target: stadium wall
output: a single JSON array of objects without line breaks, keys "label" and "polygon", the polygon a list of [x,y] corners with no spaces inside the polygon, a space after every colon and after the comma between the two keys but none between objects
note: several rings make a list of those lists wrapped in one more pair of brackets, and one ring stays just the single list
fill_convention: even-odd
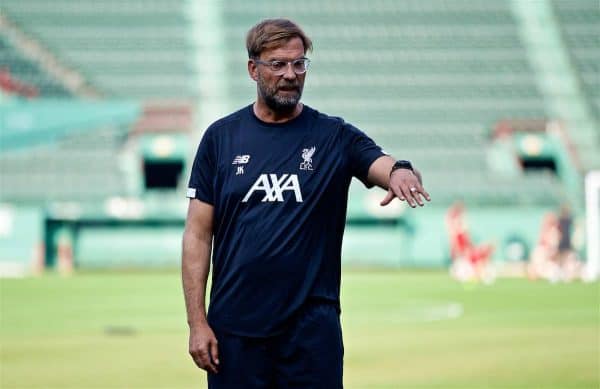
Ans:
[{"label": "stadium wall", "polygon": [[[36,227],[37,235],[14,241],[13,256],[21,261],[31,261],[31,254],[40,238],[43,229],[47,230],[47,263],[49,268],[57,268],[59,251],[58,242],[71,244],[75,269],[164,267],[179,267],[183,221],[181,217],[168,218],[142,218],[115,221],[110,219],[48,220]],[[352,266],[417,267],[428,268],[448,266],[450,262],[449,241],[445,223],[446,208],[430,206],[421,209],[407,210],[401,217],[377,224],[356,220],[349,220],[343,244],[343,265]],[[547,207],[499,207],[471,207],[467,209],[467,222],[471,237],[475,244],[492,243],[496,248],[492,259],[498,262],[523,261],[536,244],[542,218],[545,213],[555,209]],[[6,257],[6,240],[0,248],[1,256]]]},{"label": "stadium wall", "polygon": [[[450,264],[449,241],[445,223],[446,209],[431,206],[409,212],[401,223],[387,226],[362,226],[351,223],[347,227],[344,241],[343,260],[345,264],[421,267],[441,267]],[[499,262],[526,260],[528,255],[536,244],[543,215],[548,212],[556,210],[549,207],[511,207],[503,206],[491,207],[473,207],[467,209],[467,222],[470,234],[475,244],[487,242],[494,244],[496,248],[492,259]]]},{"label": "stadium wall", "polygon": [[44,214],[42,207],[28,206],[17,206],[6,203],[0,203],[0,277],[13,277],[40,271],[43,267],[44,255],[43,257],[44,226],[43,224]]}]

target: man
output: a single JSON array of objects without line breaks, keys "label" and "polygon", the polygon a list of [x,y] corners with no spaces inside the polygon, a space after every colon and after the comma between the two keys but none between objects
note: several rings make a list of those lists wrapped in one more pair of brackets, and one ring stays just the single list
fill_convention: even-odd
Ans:
[{"label": "man", "polygon": [[582,264],[578,258],[577,253],[572,244],[573,217],[569,204],[565,203],[561,206],[558,217],[559,240],[558,245],[557,262],[560,267],[562,280],[569,282],[581,276]]},{"label": "man", "polygon": [[[420,176],[407,161],[395,161],[362,132],[341,119],[322,114],[300,102],[309,61],[304,55],[313,48],[311,41],[297,25],[287,19],[268,19],[254,26],[247,34],[248,73],[257,84],[257,97],[254,103],[212,124],[203,136],[194,161],[187,195],[190,200],[183,241],[182,274],[190,333],[189,350],[196,364],[207,371],[209,388],[264,388],[268,387],[333,388],[342,386],[343,348],[339,315],[341,251],[349,184],[353,175],[369,187],[376,185],[389,190],[380,205],[386,205],[396,196],[414,208],[430,198],[420,183]],[[209,312],[205,314],[205,289],[212,250],[213,266]]]}]

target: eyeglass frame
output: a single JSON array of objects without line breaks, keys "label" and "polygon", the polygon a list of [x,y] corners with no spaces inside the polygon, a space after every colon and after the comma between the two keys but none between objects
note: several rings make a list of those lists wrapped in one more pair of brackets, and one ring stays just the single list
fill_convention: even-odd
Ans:
[{"label": "eyeglass frame", "polygon": [[[274,75],[280,76],[286,73],[289,65],[291,65],[293,72],[297,75],[305,74],[307,72],[311,62],[309,58],[303,57],[290,61],[277,60],[267,61],[263,61],[255,58],[251,58],[252,61],[258,64],[267,65]],[[305,61],[305,68],[303,72],[297,72],[294,68],[294,64],[298,61]],[[272,68],[275,63],[282,63],[286,66],[277,71]]]}]

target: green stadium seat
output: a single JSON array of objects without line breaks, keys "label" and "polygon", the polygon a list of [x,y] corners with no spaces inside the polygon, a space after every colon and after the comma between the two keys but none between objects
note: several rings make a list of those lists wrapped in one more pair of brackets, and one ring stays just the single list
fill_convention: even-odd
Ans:
[{"label": "green stadium seat", "polygon": [[37,88],[41,97],[67,97],[71,95],[62,85],[39,67],[39,66],[23,55],[15,48],[8,37],[0,33],[0,69],[7,68],[12,76],[19,81]]},{"label": "green stadium seat", "polygon": [[597,156],[600,149],[600,125],[598,121],[600,117],[600,41],[600,9],[597,2],[593,0],[570,1],[566,0],[552,0],[554,9],[560,22],[575,66],[579,72],[581,81],[590,105],[596,119],[595,128],[582,127],[576,124],[568,129],[578,150],[585,169],[600,168]]},{"label": "green stadium seat", "polygon": [[190,30],[183,0],[157,0],[149,1],[127,0],[122,1],[104,0],[87,0],[75,2],[60,0],[51,3],[35,0],[24,2],[17,0],[5,0],[2,6],[4,12],[23,30],[49,49],[67,65],[77,69],[93,87],[108,97],[128,97],[149,99],[180,98],[197,98],[198,90],[194,67],[189,65],[193,57],[193,43],[188,39]]},{"label": "green stadium seat", "polygon": [[0,155],[0,165],[2,177],[2,191],[0,191],[0,200],[7,201],[44,204],[56,201],[72,201],[91,202],[104,199],[111,196],[128,195],[127,179],[119,155],[122,146],[117,132],[109,131],[101,131],[94,135],[87,134],[68,138],[54,146],[36,148],[32,151],[16,151]]}]

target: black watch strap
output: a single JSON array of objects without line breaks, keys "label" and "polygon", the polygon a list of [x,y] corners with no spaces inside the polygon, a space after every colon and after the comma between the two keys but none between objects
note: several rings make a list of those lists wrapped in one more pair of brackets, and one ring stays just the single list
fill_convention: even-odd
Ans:
[{"label": "black watch strap", "polygon": [[395,170],[400,169],[407,169],[413,171],[414,171],[412,165],[410,161],[406,160],[397,160],[392,167],[390,173],[390,177]]}]

